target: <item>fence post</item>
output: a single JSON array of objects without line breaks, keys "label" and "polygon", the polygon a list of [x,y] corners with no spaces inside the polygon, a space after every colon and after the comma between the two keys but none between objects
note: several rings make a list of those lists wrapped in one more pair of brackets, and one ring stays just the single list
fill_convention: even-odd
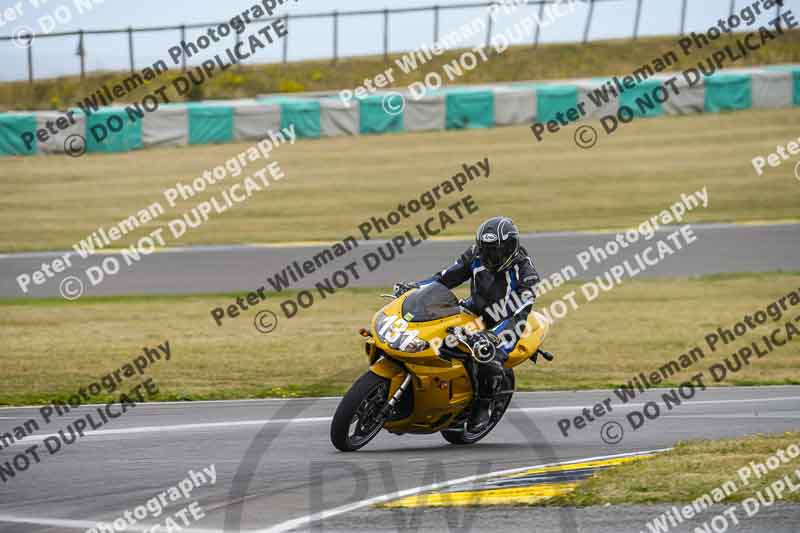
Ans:
[{"label": "fence post", "polygon": [[545,4],[545,0],[540,0],[539,4],[539,8],[536,23],[536,28],[534,40],[534,47],[538,47],[540,38],[541,27],[541,23],[544,11]]},{"label": "fence post", "polygon": [[288,62],[288,40],[289,34],[288,30],[289,26],[289,13],[285,17],[285,28],[287,33],[284,37],[283,46],[282,59],[284,65]]},{"label": "fence post", "polygon": [[434,38],[433,43],[437,43],[439,39],[439,22],[440,9],[438,4],[433,6],[434,14]]},{"label": "fence post", "polygon": [[79,34],[78,54],[80,57],[80,65],[81,73],[80,75],[82,82],[85,78],[85,50],[84,31],[80,29]]},{"label": "fence post", "polygon": [[641,15],[642,7],[642,0],[637,0],[637,4],[635,18],[633,38],[634,40],[638,39],[640,24]]},{"label": "fence post", "polygon": [[[240,33],[234,31],[235,38],[234,53],[235,55],[235,48],[242,42]],[[242,60],[237,59],[237,70],[240,71],[242,70]]]},{"label": "fence post", "polygon": [[334,10],[332,15],[333,17],[333,63],[336,63],[338,59],[338,11]]},{"label": "fence post", "polygon": [[132,27],[129,26],[127,30],[128,36],[129,52],[130,68],[132,75],[135,71],[134,58],[133,35]]},{"label": "fence post", "polygon": [[[27,50],[28,72],[29,85],[32,87],[34,82],[33,59],[32,51],[33,35],[31,34],[26,34],[28,42]],[[31,93],[31,98],[33,98],[33,93]]]},{"label": "fence post", "polygon": [[731,0],[730,3],[730,11],[729,9],[730,16],[733,16],[735,12],[735,4],[736,0]]},{"label": "fence post", "polygon": [[489,49],[491,43],[491,39],[493,31],[493,19],[492,12],[490,7],[488,15],[487,30],[485,49]]},{"label": "fence post", "polygon": [[587,43],[590,31],[591,24],[593,16],[594,6],[594,0],[589,0],[589,10],[587,15],[587,19],[584,31],[583,39],[583,43]]},{"label": "fence post", "polygon": [[388,61],[389,49],[389,10],[384,8],[384,36],[383,34],[384,40],[383,44],[384,50],[384,57],[385,61]]},{"label": "fence post", "polygon": [[[181,45],[182,47],[186,39],[186,26],[182,24],[180,28],[181,32]],[[185,73],[186,69],[186,54],[181,54],[182,69]]]},{"label": "fence post", "polygon": [[687,12],[687,0],[683,0],[682,2],[681,19],[681,30],[680,35],[683,36],[685,35],[686,18]]}]

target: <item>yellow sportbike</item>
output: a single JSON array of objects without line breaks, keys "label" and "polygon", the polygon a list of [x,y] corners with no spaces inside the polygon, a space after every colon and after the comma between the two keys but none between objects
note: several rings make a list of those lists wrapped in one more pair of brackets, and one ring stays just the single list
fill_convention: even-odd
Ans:
[{"label": "yellow sportbike", "polygon": [[538,355],[550,361],[554,356],[540,349],[549,331],[550,323],[542,314],[531,311],[524,330],[520,331],[519,341],[505,363],[503,384],[493,398],[489,423],[476,432],[469,431],[467,422],[478,390],[478,366],[487,360],[487,355],[470,341],[470,334],[480,329],[480,319],[461,305],[455,295],[441,283],[432,283],[418,289],[413,289],[399,296],[388,296],[394,299],[374,315],[370,329],[362,329],[369,368],[352,386],[342,399],[332,420],[330,441],[340,451],[355,451],[366,445],[384,428],[394,434],[430,434],[438,432],[451,444],[473,444],[488,435],[500,421],[510,403],[515,387],[513,368],[529,360],[536,362]]}]

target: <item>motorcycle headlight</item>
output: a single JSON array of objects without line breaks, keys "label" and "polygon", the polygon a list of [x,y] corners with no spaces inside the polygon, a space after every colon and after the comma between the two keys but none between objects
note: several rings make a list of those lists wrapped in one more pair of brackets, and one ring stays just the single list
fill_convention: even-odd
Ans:
[{"label": "motorcycle headlight", "polygon": [[392,348],[403,352],[414,353],[423,351],[430,346],[425,340],[418,338],[419,330],[408,330],[408,322],[397,316],[387,316],[382,313],[377,317],[375,325],[376,335],[379,340],[387,344]]}]

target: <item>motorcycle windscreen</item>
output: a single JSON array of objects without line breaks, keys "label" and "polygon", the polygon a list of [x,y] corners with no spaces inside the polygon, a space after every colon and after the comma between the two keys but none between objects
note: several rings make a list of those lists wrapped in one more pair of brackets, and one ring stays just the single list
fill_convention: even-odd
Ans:
[{"label": "motorcycle windscreen", "polygon": [[454,294],[442,284],[435,282],[425,286],[420,289],[409,294],[402,304],[402,318],[408,322],[425,322],[459,314],[460,309],[458,300]]}]

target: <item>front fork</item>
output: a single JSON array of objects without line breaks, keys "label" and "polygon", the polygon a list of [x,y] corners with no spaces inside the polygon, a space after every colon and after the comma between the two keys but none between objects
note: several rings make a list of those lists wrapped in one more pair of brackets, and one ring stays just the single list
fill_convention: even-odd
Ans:
[{"label": "front fork", "polygon": [[403,381],[381,411],[381,416],[387,419],[392,415],[396,405],[401,400],[412,380],[412,376],[410,372],[407,372]]},{"label": "front fork", "polygon": [[370,371],[388,380],[390,384],[390,393],[393,382],[403,376],[402,381],[387,402],[380,411],[381,416],[389,417],[396,406],[406,392],[412,381],[412,374],[404,367],[400,364],[386,357],[379,357],[370,367]]}]

